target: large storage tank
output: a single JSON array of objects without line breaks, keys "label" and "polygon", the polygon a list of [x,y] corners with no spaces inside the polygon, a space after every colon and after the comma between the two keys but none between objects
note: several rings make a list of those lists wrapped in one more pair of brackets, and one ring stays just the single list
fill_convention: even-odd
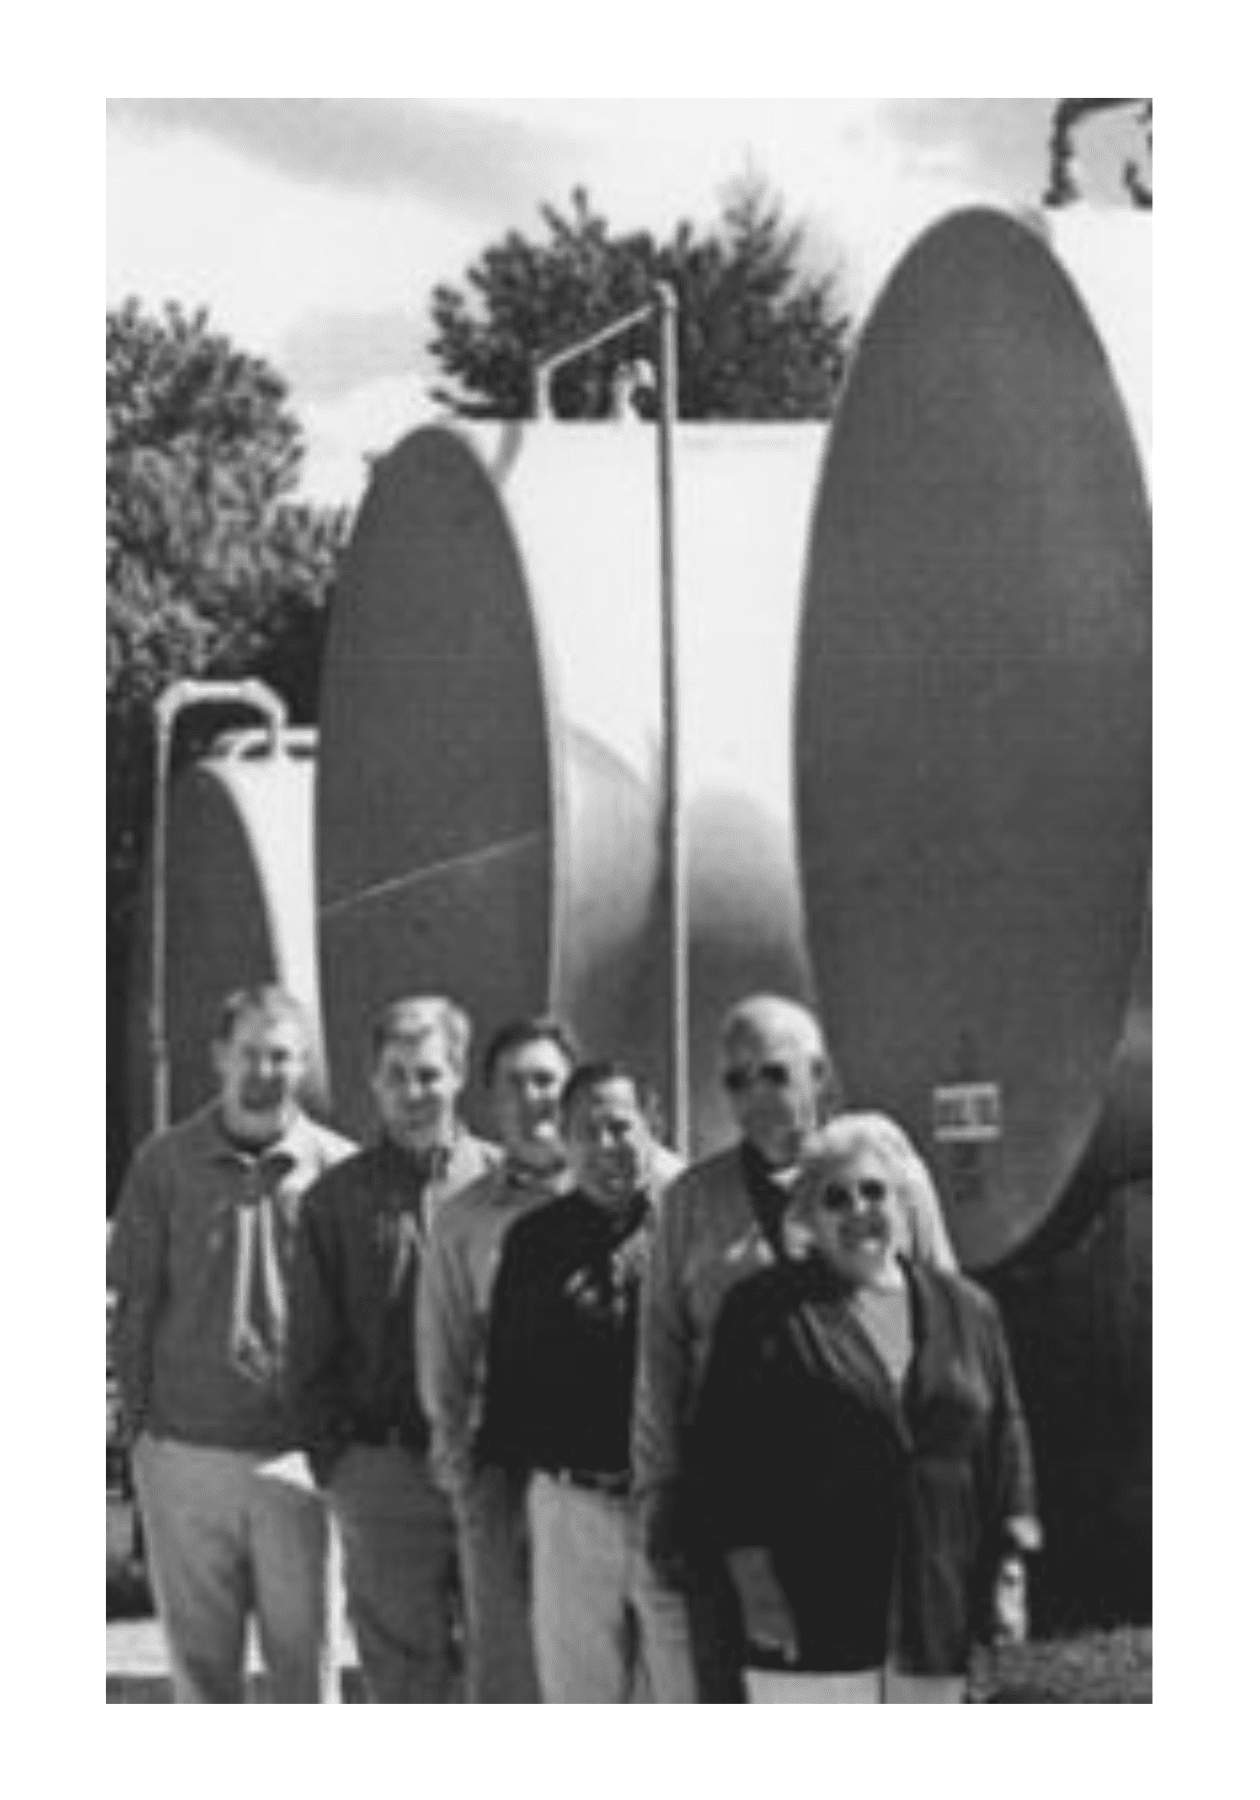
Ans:
[{"label": "large storage tank", "polygon": [[[1141,448],[1149,427],[1149,250],[1126,217],[1114,235],[1065,226],[1058,251],[1043,233],[1002,213],[978,208],[949,216],[924,233],[894,270],[865,323],[832,431],[811,532],[795,719],[801,865],[809,949],[828,1035],[851,1098],[896,1112],[930,1154],[964,1264],[985,1269],[1038,1240],[1058,1209],[1085,1189],[1097,1204],[1112,1187],[1149,1174],[1150,512]],[[1108,303],[1107,257],[1127,272],[1128,307]]]},{"label": "large storage tank", "polygon": [[[467,1004],[483,1036],[512,1014],[551,1008],[571,1020],[590,1052],[624,1054],[663,1084],[669,1035],[661,782],[659,513],[655,432],[644,425],[546,424],[497,428],[422,428],[379,462],[355,527],[330,619],[322,696],[317,845],[323,986],[336,1115],[353,1129],[365,1118],[362,1044],[371,1012],[392,994],[437,988]],[[679,426],[675,448],[683,787],[690,921],[692,1150],[709,1149],[729,1133],[714,1076],[713,1032],[722,1009],[754,986],[808,996],[792,819],[789,713],[796,622],[822,426]]]},{"label": "large storage tank", "polygon": [[[276,735],[256,729],[227,733],[173,781],[168,800],[166,912],[166,1031],[170,1060],[170,1118],[177,1121],[216,1092],[209,1050],[222,999],[233,989],[259,982],[277,980],[305,1004],[317,1037],[306,1099],[317,1111],[323,1107],[326,1087],[320,1038],[312,844],[315,739],[312,731],[292,728]],[[151,852],[142,881],[142,906],[133,941],[129,1009],[129,1130],[135,1144],[153,1124],[153,1063],[150,1016],[153,976],[153,887]]]}]

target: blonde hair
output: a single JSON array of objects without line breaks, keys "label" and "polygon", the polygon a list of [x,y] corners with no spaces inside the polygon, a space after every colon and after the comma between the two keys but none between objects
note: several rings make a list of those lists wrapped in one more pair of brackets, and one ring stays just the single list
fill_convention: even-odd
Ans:
[{"label": "blonde hair", "polygon": [[793,1247],[799,1250],[812,1241],[816,1198],[839,1163],[844,1166],[864,1154],[873,1154],[886,1172],[896,1204],[895,1232],[899,1249],[911,1255],[940,1237],[948,1244],[939,1197],[929,1169],[903,1128],[888,1115],[872,1111],[844,1113],[820,1127],[809,1139],[800,1158],[800,1174],[784,1222],[792,1228]]}]

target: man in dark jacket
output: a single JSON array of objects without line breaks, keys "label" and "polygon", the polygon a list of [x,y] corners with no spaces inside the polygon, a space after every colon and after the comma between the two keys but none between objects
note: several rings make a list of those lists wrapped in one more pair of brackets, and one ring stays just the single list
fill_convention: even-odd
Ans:
[{"label": "man in dark jacket", "polygon": [[542,1698],[549,1703],[693,1700],[695,1696],[686,1613],[680,1596],[664,1588],[647,1562],[630,1496],[630,1427],[640,1279],[662,1187],[682,1165],[654,1141],[640,1083],[630,1071],[613,1062],[589,1062],[575,1069],[561,1097],[563,1135],[574,1189],[518,1219],[507,1233],[491,1311],[484,1417],[476,1448],[480,1461],[530,1475],[527,1501],[532,1561],[532,1626]]},{"label": "man in dark jacket", "polygon": [[416,1703],[447,1701],[453,1675],[450,1624],[455,1577],[453,1521],[448,1501],[431,1479],[427,1464],[429,1430],[418,1403],[413,1324],[418,1271],[436,1216],[451,1198],[494,1166],[499,1153],[464,1129],[455,1111],[467,1068],[470,1026],[466,1015],[446,998],[401,999],[386,1007],[372,1028],[371,1085],[382,1128],[379,1139],[311,1189],[300,1235],[291,1319],[290,1380],[295,1409],[312,1471],[328,1495],[342,1539],[348,1607],[371,1702]]}]

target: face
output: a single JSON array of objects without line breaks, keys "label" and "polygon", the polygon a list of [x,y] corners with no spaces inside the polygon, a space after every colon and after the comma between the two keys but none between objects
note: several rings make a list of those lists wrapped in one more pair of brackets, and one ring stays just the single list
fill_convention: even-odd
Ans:
[{"label": "face", "polygon": [[567,1055],[550,1039],[537,1039],[502,1052],[496,1062],[491,1083],[491,1099],[500,1135],[508,1152],[517,1159],[543,1168],[552,1166],[564,1159],[560,1135],[559,1097],[572,1067]]},{"label": "face", "polygon": [[571,1113],[564,1136],[567,1155],[576,1185],[597,1202],[615,1208],[645,1188],[648,1175],[651,1139],[632,1081],[617,1077],[582,1093]]},{"label": "face", "polygon": [[463,1085],[462,1072],[451,1056],[449,1047],[441,1032],[429,1032],[419,1037],[390,1040],[382,1047],[370,1084],[385,1133],[405,1150],[424,1151],[449,1140],[454,1129],[456,1101]]},{"label": "face", "polygon": [[263,1140],[280,1135],[288,1126],[296,1109],[299,1089],[308,1064],[304,1030],[296,1019],[247,1012],[238,1019],[230,1038],[214,1044],[214,1063],[219,1080],[224,1117],[229,1130],[241,1138]]},{"label": "face", "polygon": [[898,1204],[890,1171],[879,1157],[862,1152],[847,1161],[835,1163],[810,1175],[809,1213],[818,1247],[838,1271],[852,1282],[863,1283],[875,1279],[890,1266],[897,1241],[896,1223]]},{"label": "face", "polygon": [[818,1123],[825,1067],[817,1040],[798,1023],[767,1021],[764,1026],[748,1027],[730,1042],[723,1055],[722,1080],[742,1136],[775,1165],[794,1162],[802,1143]]}]

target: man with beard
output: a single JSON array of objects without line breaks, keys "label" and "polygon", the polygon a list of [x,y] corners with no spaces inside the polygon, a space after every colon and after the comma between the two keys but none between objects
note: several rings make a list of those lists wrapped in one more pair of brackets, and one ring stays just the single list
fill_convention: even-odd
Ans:
[{"label": "man with beard", "polygon": [[559,1126],[561,1093],[578,1056],[567,1028],[552,1018],[533,1018],[510,1022],[496,1033],[485,1052],[483,1071],[505,1155],[501,1165],[455,1197],[439,1214],[422,1267],[416,1318],[419,1397],[431,1431],[430,1454],[434,1479],[454,1502],[464,1611],[468,1701],[476,1703],[536,1703],[539,1697],[530,1634],[528,1591],[528,1552],[521,1479],[501,1468],[476,1464],[474,1444],[482,1404],[485,1352],[492,1291],[504,1236],[512,1222],[561,1193],[569,1181]]},{"label": "man with beard", "polygon": [[315,1177],[353,1151],[353,1144],[309,1120],[297,1100],[310,1049],[302,1008],[279,987],[260,985],[227,999],[212,1052],[220,1090],[216,1101],[142,1145],[125,1180],[110,1245],[107,1281],[116,1296],[113,1351],[157,1602],[170,1656],[176,1702],[242,1702],[247,1624],[253,1613],[272,1702],[309,1703],[336,1699],[327,1598],[328,1526],[326,1510],[296,1454],[299,1440],[283,1381],[292,1252],[302,1199]]},{"label": "man with beard", "polygon": [[449,1700],[454,1663],[451,1624],[455,1584],[454,1526],[449,1500],[435,1485],[427,1467],[428,1429],[417,1395],[414,1316],[418,1276],[437,1217],[453,1197],[497,1164],[498,1150],[467,1132],[456,1110],[466,1075],[472,1025],[464,1012],[444,997],[411,997],[388,1004],[371,1027],[370,1085],[381,1125],[379,1140],[320,1179],[303,1208],[295,1273],[289,1370],[293,1401],[312,1470],[329,1499],[341,1538],[347,1599],[369,1701],[377,1703],[431,1703]]}]

